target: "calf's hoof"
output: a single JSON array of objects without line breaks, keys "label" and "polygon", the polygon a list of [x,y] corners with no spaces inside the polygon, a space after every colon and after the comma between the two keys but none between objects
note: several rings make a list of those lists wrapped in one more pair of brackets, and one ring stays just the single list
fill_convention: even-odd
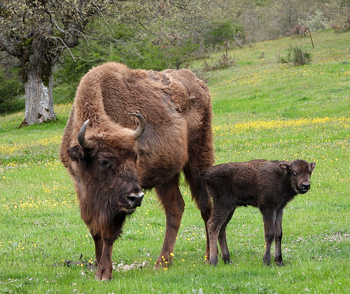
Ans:
[{"label": "calf's hoof", "polygon": [[223,256],[222,259],[223,260],[225,264],[232,264],[230,257],[231,256]]},{"label": "calf's hoof", "polygon": [[210,259],[210,263],[212,266],[216,266],[218,262],[218,257],[216,256],[211,256]]},{"label": "calf's hoof", "polygon": [[275,262],[277,266],[284,266],[284,262],[282,261],[277,261]]},{"label": "calf's hoof", "polygon": [[263,265],[267,266],[271,266],[271,261],[264,258],[263,261]]}]

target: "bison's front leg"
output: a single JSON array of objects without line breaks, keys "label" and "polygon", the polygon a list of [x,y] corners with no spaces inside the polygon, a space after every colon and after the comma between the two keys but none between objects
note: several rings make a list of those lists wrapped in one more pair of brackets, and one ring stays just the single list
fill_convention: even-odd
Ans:
[{"label": "bison's front leg", "polygon": [[95,244],[96,255],[96,259],[98,267],[96,274],[95,273],[95,278],[103,281],[112,279],[112,257],[113,245],[115,241],[121,233],[122,225],[125,219],[125,215],[123,213],[120,217],[115,220],[115,222],[110,224],[109,230],[104,231],[102,234],[96,234],[93,236]]},{"label": "bison's front leg", "polygon": [[96,273],[95,275],[96,279],[101,280],[103,281],[112,279],[112,258],[113,244],[115,240],[114,238],[112,239],[103,239],[103,248],[101,257],[98,264],[98,268]]},{"label": "bison's front leg", "polygon": [[276,212],[275,210],[271,208],[266,208],[268,209],[261,209],[261,211],[263,215],[264,228],[265,242],[265,251],[263,259],[263,264],[270,265],[271,265],[271,257],[270,252],[272,243],[274,239],[275,233],[275,226]]},{"label": "bison's front leg", "polygon": [[278,266],[282,266],[284,265],[282,257],[281,245],[282,237],[282,226],[283,210],[281,210],[276,213],[275,228],[275,262]]},{"label": "bison's front leg", "polygon": [[96,257],[95,266],[98,267],[102,254],[103,246],[103,242],[100,234],[96,234],[92,232],[91,233],[91,234],[93,238],[95,246],[95,255]]}]

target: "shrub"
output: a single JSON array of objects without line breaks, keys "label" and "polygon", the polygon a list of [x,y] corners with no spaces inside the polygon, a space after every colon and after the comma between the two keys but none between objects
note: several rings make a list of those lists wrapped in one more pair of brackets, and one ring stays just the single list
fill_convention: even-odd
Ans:
[{"label": "shrub", "polygon": [[24,94],[24,88],[23,84],[18,79],[15,73],[6,73],[2,70],[0,70],[0,114],[5,114],[23,110],[25,105],[24,100],[19,98],[19,96]]},{"label": "shrub", "polygon": [[221,57],[216,60],[211,60],[211,62],[205,61],[203,67],[204,71],[210,71],[228,68],[234,66],[236,62],[234,58],[230,58],[228,55],[224,54]]},{"label": "shrub", "polygon": [[291,64],[295,66],[307,64],[311,62],[311,54],[307,52],[306,52],[299,46],[293,46],[291,44],[287,50],[288,51],[286,56],[284,58],[283,56],[279,57],[279,62],[284,63]]},{"label": "shrub", "polygon": [[321,10],[317,10],[312,13],[313,14],[307,13],[307,18],[303,20],[299,20],[299,21],[302,25],[306,26],[312,31],[316,31],[323,30],[327,28],[328,22],[327,18],[326,18]]},{"label": "shrub", "polygon": [[239,24],[233,22],[229,20],[227,20],[222,22],[214,24],[210,30],[208,30],[208,32],[204,34],[204,44],[207,46],[224,46],[227,40],[232,40],[236,41],[235,37],[239,34],[239,38],[244,40],[243,26]]}]

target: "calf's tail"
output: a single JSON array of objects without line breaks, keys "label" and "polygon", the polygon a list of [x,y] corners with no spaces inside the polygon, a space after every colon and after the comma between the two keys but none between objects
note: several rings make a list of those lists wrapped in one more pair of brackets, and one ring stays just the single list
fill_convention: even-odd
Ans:
[{"label": "calf's tail", "polygon": [[209,195],[207,189],[207,187],[205,179],[206,171],[202,171],[204,172],[201,172],[198,178],[198,196],[196,200],[198,208],[199,208],[202,213],[206,212],[210,214],[212,206],[212,203]]}]

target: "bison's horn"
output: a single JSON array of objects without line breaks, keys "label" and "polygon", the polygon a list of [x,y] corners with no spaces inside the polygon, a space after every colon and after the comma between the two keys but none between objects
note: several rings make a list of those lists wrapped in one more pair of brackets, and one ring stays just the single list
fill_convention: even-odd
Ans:
[{"label": "bison's horn", "polygon": [[92,141],[85,138],[85,134],[87,127],[89,123],[89,119],[85,121],[80,130],[78,136],[78,142],[83,148],[90,149],[94,149],[95,146],[94,145]]},{"label": "bison's horn", "polygon": [[146,124],[145,120],[143,116],[137,113],[129,113],[129,115],[131,115],[135,116],[139,119],[139,123],[140,123],[136,130],[134,132],[134,137],[136,141],[143,133],[145,129]]}]

